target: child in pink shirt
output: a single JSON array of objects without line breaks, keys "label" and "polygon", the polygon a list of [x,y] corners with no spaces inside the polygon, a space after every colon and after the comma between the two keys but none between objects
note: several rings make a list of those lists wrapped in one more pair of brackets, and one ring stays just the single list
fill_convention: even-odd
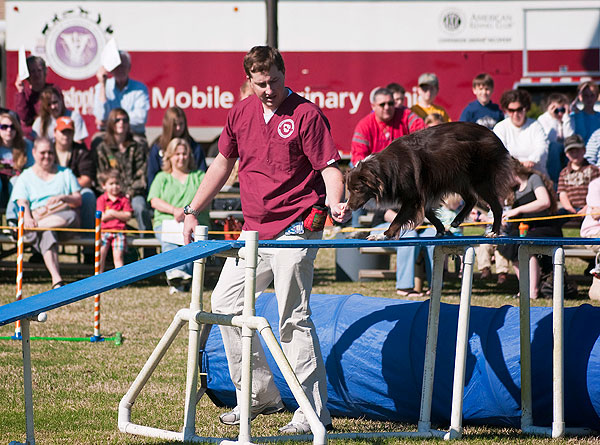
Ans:
[{"label": "child in pink shirt", "polygon": [[101,225],[102,236],[101,237],[102,243],[100,265],[100,272],[104,271],[106,258],[109,250],[112,246],[113,259],[115,268],[123,266],[124,262],[124,253],[126,246],[126,238],[124,233],[105,232],[109,230],[124,230],[126,227],[126,223],[132,216],[133,210],[129,198],[122,193],[118,170],[114,169],[110,169],[98,175],[99,182],[105,192],[97,199],[97,211],[102,212]]}]

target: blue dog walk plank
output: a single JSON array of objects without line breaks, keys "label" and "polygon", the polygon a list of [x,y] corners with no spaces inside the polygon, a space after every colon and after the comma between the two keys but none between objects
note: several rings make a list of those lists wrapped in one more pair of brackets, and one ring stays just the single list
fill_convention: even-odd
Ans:
[{"label": "blue dog walk plank", "polygon": [[362,239],[342,239],[320,240],[265,240],[259,241],[259,247],[280,248],[288,247],[321,248],[350,248],[373,247],[386,247],[390,248],[408,246],[436,245],[449,246],[462,246],[482,244],[508,244],[531,245],[557,246],[570,245],[600,245],[600,238],[538,238],[516,237],[499,237],[493,238],[470,236],[449,236],[442,237],[401,238],[397,240],[373,241]]},{"label": "blue dog walk plank", "polygon": [[238,242],[232,241],[216,241],[200,241],[132,263],[116,269],[69,284],[59,288],[4,305],[0,307],[0,326],[25,318],[32,317],[42,312],[57,308],[106,291],[119,287],[162,272],[171,268],[230,249]]},{"label": "blue dog walk plank", "polygon": [[[231,241],[210,240],[197,242],[135,262],[77,282],[5,305],[0,307],[0,326],[50,310],[142,279],[200,258],[204,258],[223,251],[244,246],[244,241]],[[460,246],[483,244],[509,244],[554,246],[573,245],[600,245],[600,238],[523,238],[499,237],[495,238],[479,237],[454,236],[448,237],[401,238],[397,240],[375,241],[360,239],[310,240],[259,240],[259,247],[268,248],[330,248],[395,247],[425,245]]]}]

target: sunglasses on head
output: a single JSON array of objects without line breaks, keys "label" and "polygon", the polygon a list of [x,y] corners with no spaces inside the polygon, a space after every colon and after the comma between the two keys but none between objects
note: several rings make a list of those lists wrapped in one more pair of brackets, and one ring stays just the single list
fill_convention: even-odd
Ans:
[{"label": "sunglasses on head", "polygon": [[129,121],[130,120],[126,117],[119,117],[115,119],[115,123],[121,122],[128,123]]},{"label": "sunglasses on head", "polygon": [[565,107],[559,107],[561,108],[557,108],[552,112],[557,115],[563,113],[567,112]]},{"label": "sunglasses on head", "polygon": [[525,107],[522,106],[517,108],[511,109],[513,108],[507,108],[507,112],[510,113],[519,113],[524,111]]},{"label": "sunglasses on head", "polygon": [[384,108],[385,108],[386,105],[392,107],[396,104],[395,103],[394,101],[387,101],[389,102],[385,102],[377,104],[379,107]]},{"label": "sunglasses on head", "polygon": [[0,124],[0,130],[14,130],[15,128],[15,126],[11,124]]}]

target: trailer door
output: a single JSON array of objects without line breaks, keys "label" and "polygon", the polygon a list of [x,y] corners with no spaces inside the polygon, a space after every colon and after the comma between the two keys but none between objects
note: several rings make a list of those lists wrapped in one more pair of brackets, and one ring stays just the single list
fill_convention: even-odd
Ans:
[{"label": "trailer door", "polygon": [[524,37],[523,66],[524,76],[545,76],[586,75],[595,76],[600,75],[600,8],[578,8],[568,9],[524,9]]}]

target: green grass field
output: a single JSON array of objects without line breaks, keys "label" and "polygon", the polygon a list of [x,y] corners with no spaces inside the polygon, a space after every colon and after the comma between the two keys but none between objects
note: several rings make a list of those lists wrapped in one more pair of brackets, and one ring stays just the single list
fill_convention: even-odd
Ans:
[{"label": "green grass field", "polygon": [[[96,344],[49,341],[32,341],[32,350],[36,441],[40,444],[121,444],[165,443],[157,440],[120,433],[117,428],[117,410],[119,402],[142,367],[178,309],[189,306],[189,294],[170,295],[162,275],[102,295],[102,334],[110,337],[118,331],[123,333],[124,341],[121,347],[108,342]],[[183,417],[187,334],[185,330],[174,343],[133,407],[132,422],[178,431],[183,427]],[[12,440],[25,441],[21,347],[19,341],[0,340],[0,445]],[[359,293],[373,297],[395,298],[394,281],[388,280],[360,283],[335,281],[334,250],[326,249],[319,252],[313,293],[340,294]],[[86,300],[49,312],[47,323],[32,323],[31,336],[92,336],[93,299]],[[550,439],[521,437],[517,430],[481,427],[466,427],[464,443],[476,444],[501,443],[542,444],[558,442]],[[481,281],[476,273],[473,292],[473,305],[496,307],[517,302],[505,297],[517,292],[517,282],[514,276],[503,286]],[[224,410],[215,407],[206,397],[200,401],[197,413],[197,433],[202,436],[235,438],[238,429],[220,424],[216,416]],[[410,431],[417,429],[415,425],[352,419],[335,418],[333,422],[337,432]],[[566,301],[569,306],[591,303],[586,297],[591,278],[582,276],[586,264],[580,260],[568,260],[569,273],[578,283],[581,299]],[[260,416],[252,424],[253,435],[275,435],[278,427],[291,420],[291,413],[282,413],[266,417]],[[24,298],[50,289],[49,275],[44,271],[25,271]],[[2,269],[0,273],[0,305],[15,300],[14,269]],[[443,302],[458,304],[460,283],[456,277],[449,276],[444,285]],[[427,440],[372,439],[374,440],[336,441],[331,443],[383,444],[432,442]],[[600,438],[576,438],[559,442],[572,443],[600,443]],[[84,270],[64,274],[68,282],[86,277]],[[205,308],[209,308],[209,293],[216,277],[207,278],[207,290],[204,296]],[[14,326],[0,326],[0,336],[12,336]],[[537,300],[532,304],[550,306],[550,300]]]}]

